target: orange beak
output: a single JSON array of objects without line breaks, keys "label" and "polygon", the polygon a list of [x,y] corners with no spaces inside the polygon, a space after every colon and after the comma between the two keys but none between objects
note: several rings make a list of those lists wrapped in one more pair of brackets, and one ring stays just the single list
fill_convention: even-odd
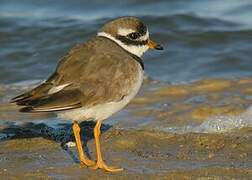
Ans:
[{"label": "orange beak", "polygon": [[163,47],[160,45],[149,39],[148,41],[148,45],[150,49],[163,50]]}]

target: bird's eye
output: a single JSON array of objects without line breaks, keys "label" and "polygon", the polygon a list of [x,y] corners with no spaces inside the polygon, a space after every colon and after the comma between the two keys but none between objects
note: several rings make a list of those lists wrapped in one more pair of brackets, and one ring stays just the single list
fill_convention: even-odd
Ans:
[{"label": "bird's eye", "polygon": [[140,37],[140,34],[136,32],[135,32],[128,34],[128,36],[129,38],[134,40]]}]

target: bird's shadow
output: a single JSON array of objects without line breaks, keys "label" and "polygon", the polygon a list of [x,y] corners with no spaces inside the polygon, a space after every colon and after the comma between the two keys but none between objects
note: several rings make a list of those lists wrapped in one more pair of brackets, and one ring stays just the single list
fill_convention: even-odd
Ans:
[{"label": "bird's shadow", "polygon": [[[74,162],[79,163],[79,159],[76,155],[67,145],[68,142],[75,142],[75,141],[72,129],[72,125],[69,123],[61,123],[57,125],[57,128],[54,128],[44,123],[36,123],[28,122],[30,123],[26,123],[19,125],[13,124],[6,127],[0,130],[0,134],[3,135],[1,139],[0,137],[0,142],[5,141],[12,139],[33,138],[37,137],[41,137],[46,139],[60,143],[62,149],[72,158]],[[81,136],[83,144],[83,148],[89,158],[90,158],[90,155],[89,150],[87,144],[88,141],[94,138],[93,134],[93,130],[96,123],[92,121],[85,121],[79,124],[81,128]],[[101,129],[102,133],[106,131],[112,127],[111,125],[106,125],[102,124]]]}]

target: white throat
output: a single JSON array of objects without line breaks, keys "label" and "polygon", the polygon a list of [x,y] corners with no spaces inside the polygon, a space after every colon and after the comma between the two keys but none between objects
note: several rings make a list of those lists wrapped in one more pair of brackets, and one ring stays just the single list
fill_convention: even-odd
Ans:
[{"label": "white throat", "polygon": [[123,43],[119,40],[115,38],[109,34],[104,32],[98,32],[97,36],[100,36],[108,38],[115,42],[124,49],[129,52],[139,57],[141,57],[145,51],[146,52],[149,48],[148,45],[141,45],[137,46],[133,45],[127,45]]}]

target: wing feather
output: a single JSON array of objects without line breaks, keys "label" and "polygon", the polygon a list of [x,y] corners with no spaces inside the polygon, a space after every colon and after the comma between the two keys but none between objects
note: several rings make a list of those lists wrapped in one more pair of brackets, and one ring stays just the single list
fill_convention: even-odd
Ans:
[{"label": "wing feather", "polygon": [[24,107],[19,110],[23,112],[45,112],[65,110],[82,107],[86,107],[109,102],[120,101],[123,97],[129,93],[130,89],[136,80],[135,74],[134,72],[138,71],[139,65],[137,61],[135,60],[120,47],[115,43],[109,40],[100,37],[96,37],[87,43],[78,46],[72,49],[66,56],[61,59],[55,72],[49,77],[47,81],[30,91],[16,97],[10,101]]},{"label": "wing feather", "polygon": [[19,101],[17,104],[20,105],[27,106],[25,107],[20,109],[21,112],[48,112],[55,111],[66,110],[81,107],[80,96],[80,92],[76,90],[64,90],[57,93],[49,95],[45,97],[36,99]]}]

